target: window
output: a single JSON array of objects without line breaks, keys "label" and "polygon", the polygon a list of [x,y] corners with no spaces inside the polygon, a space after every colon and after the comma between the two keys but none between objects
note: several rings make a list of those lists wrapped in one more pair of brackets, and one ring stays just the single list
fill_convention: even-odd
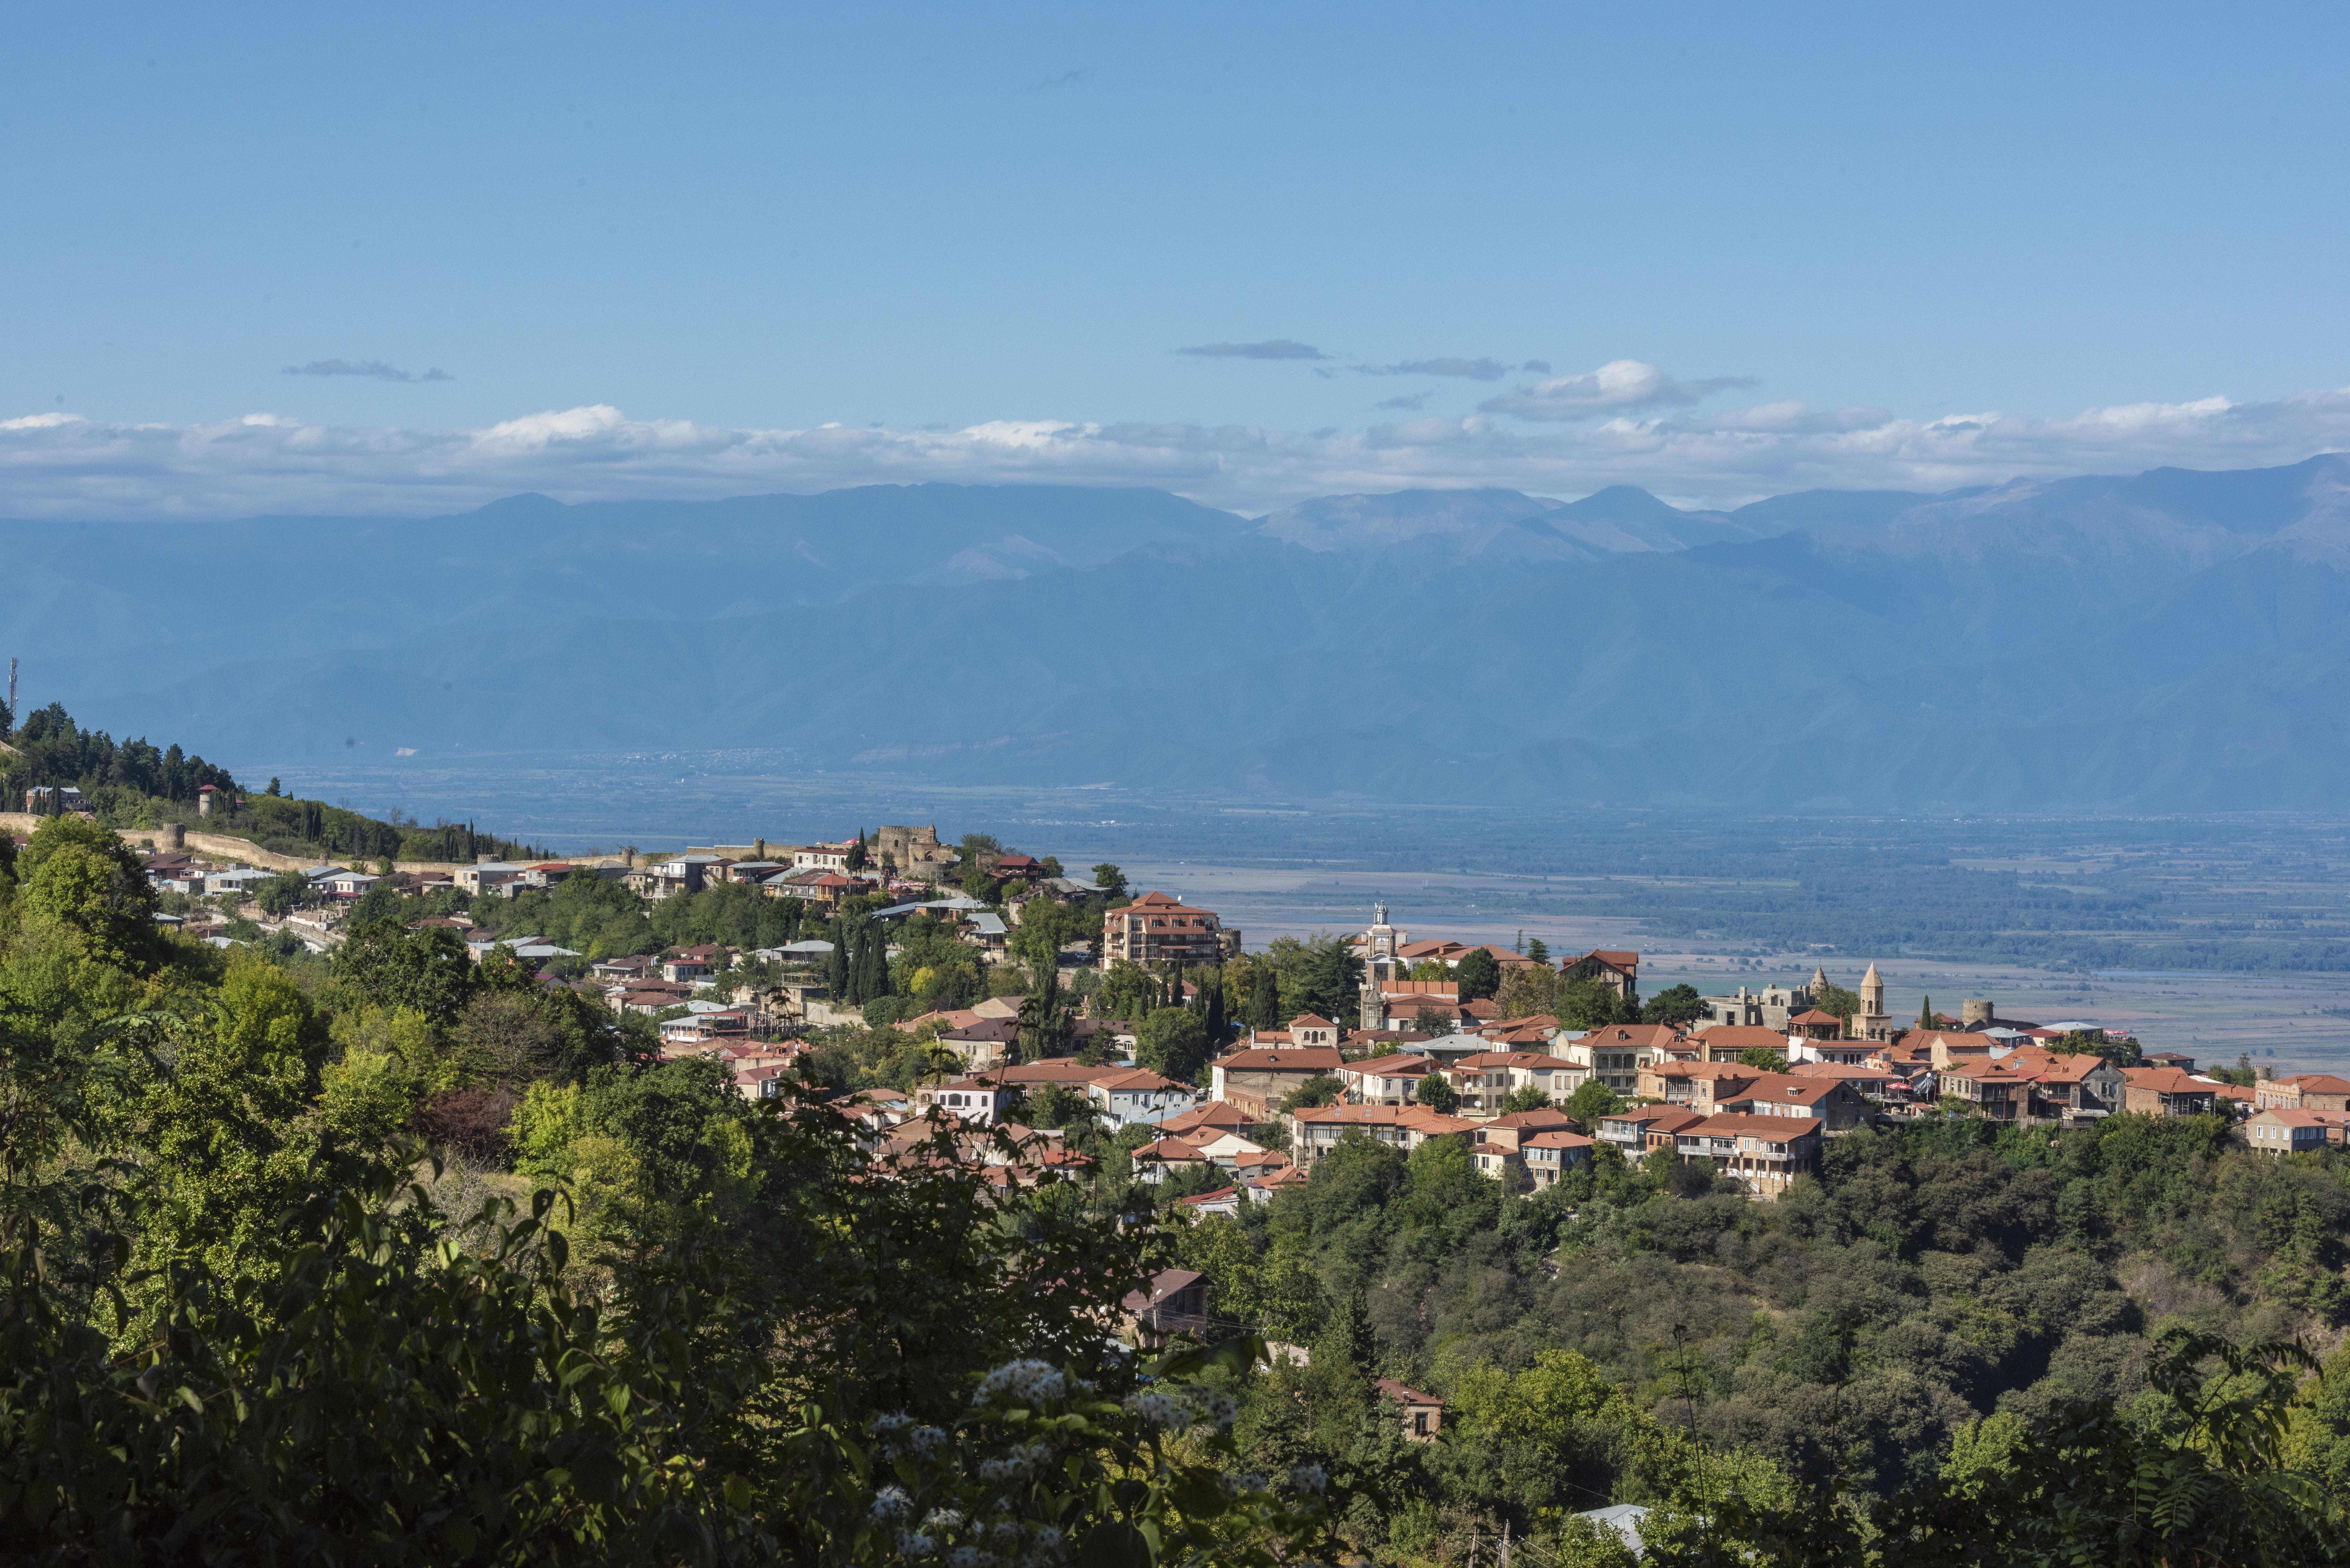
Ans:
[{"label": "window", "polygon": [[1428,1415],[1424,1412],[1413,1412],[1414,1434],[1417,1438],[1428,1436]]}]

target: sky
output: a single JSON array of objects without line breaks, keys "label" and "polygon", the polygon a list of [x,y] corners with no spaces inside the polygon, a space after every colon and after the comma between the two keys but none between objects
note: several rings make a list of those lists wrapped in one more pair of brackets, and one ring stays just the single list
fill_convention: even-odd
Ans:
[{"label": "sky", "polygon": [[2343,201],[2350,10],[2338,6],[1498,5],[858,7],[404,6],[20,9],[1,62],[0,516],[119,518],[456,511],[505,494],[703,496],[928,480],[1154,484],[1252,514],[1317,493],[1481,483],[1570,498],[1617,482],[1711,505],[1810,487],[1924,489],[2154,466],[2251,467],[2350,447],[2350,204]]}]

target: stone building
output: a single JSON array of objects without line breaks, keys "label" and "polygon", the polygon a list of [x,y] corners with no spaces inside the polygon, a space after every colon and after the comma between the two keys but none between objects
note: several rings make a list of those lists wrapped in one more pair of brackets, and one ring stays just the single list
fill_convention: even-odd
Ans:
[{"label": "stone building", "polygon": [[1810,985],[1787,986],[1773,983],[1753,992],[1742,984],[1734,993],[1702,997],[1713,1023],[1767,1028],[1782,1035],[1788,1033],[1793,1017],[1810,1009],[1817,994]]},{"label": "stone building", "polygon": [[884,825],[868,840],[868,851],[877,862],[885,861],[900,876],[913,880],[936,882],[959,860],[955,848],[940,843],[935,825],[918,826]]},{"label": "stone building", "polygon": [[1106,971],[1120,958],[1137,963],[1170,961],[1190,965],[1219,963],[1240,952],[1241,932],[1222,928],[1220,918],[1212,911],[1189,907],[1169,895],[1155,890],[1104,915],[1104,937],[1099,967]]},{"label": "stone building", "polygon": [[1885,983],[1873,961],[1864,976],[1858,989],[1860,1009],[1850,1021],[1848,1034],[1851,1039],[1872,1042],[1890,1042],[1898,1030],[1885,1005]]}]

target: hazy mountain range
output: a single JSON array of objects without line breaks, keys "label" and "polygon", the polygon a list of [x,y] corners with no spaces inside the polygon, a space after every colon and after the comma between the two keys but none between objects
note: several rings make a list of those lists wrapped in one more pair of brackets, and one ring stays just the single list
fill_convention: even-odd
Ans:
[{"label": "hazy mountain range", "polygon": [[0,641],[25,659],[26,705],[56,699],[116,733],[179,739],[224,760],[747,746],[788,748],[808,768],[877,768],[977,783],[1160,784],[1188,792],[1429,801],[1894,809],[2160,811],[2350,806],[2350,459],[2326,456],[2284,469],[2024,483],[1944,494],[1806,492],[1723,512],[1685,512],[1628,487],[1565,504],[1491,489],[1325,497],[1251,522],[1153,491],[925,485],[697,503],[567,505],[528,495],[444,519],[282,518],[166,524],[0,524],[9,574]]}]

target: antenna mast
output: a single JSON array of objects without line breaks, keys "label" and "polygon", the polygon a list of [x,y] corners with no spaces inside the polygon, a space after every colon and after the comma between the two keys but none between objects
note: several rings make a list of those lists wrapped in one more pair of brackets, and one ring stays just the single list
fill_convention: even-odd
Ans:
[{"label": "antenna mast", "polygon": [[9,662],[8,701],[7,704],[10,722],[14,722],[16,707],[17,676],[17,657],[11,655]]}]

